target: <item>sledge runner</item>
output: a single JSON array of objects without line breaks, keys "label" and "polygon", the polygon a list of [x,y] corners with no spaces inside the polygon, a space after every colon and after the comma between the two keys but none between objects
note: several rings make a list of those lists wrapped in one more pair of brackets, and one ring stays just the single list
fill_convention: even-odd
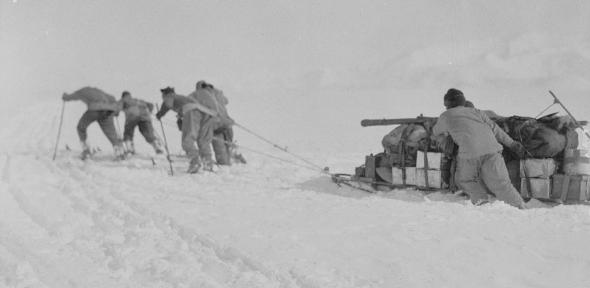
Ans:
[{"label": "sledge runner", "polygon": [[199,103],[205,106],[214,112],[215,125],[214,126],[212,146],[215,154],[216,160],[219,165],[231,165],[231,158],[240,163],[246,163],[245,158],[238,152],[236,146],[232,145],[233,141],[233,126],[235,122],[229,115],[226,107],[229,102],[221,90],[215,88],[212,84],[208,83],[203,80],[201,80],[196,83],[196,90],[188,96],[194,99]]},{"label": "sledge runner", "polygon": [[447,110],[441,114],[432,130],[434,136],[449,134],[458,146],[457,165],[455,178],[459,187],[469,195],[473,204],[480,205],[489,201],[487,191],[491,192],[500,200],[518,208],[525,208],[525,204],[521,196],[511,183],[503,157],[501,153],[502,147],[501,143],[520,155],[524,154],[524,148],[521,143],[512,139],[501,129],[484,113],[479,110],[465,106],[465,98],[462,92],[456,89],[449,89],[444,98],[444,104]]},{"label": "sledge runner", "polygon": [[129,91],[124,91],[121,96],[120,105],[125,114],[124,138],[123,139],[125,145],[128,153],[134,154],[135,150],[133,141],[135,128],[138,127],[140,132],[148,143],[154,148],[156,154],[162,154],[163,150],[161,142],[155,134],[151,119],[151,114],[154,108],[153,104],[142,100],[133,98]]},{"label": "sledge runner", "polygon": [[101,129],[113,146],[114,154],[117,159],[125,159],[124,150],[121,139],[117,136],[117,131],[114,124],[114,118],[119,112],[119,108],[115,97],[106,93],[99,89],[91,87],[84,87],[71,94],[63,93],[62,100],[67,101],[79,100],[83,102],[87,105],[87,111],[81,117],[77,126],[77,131],[83,151],[81,155],[81,159],[85,159],[91,154],[90,147],[87,142],[87,127],[94,122],[98,122]]},{"label": "sledge runner", "polygon": [[[176,94],[173,87],[161,88],[163,103],[155,117],[159,120],[170,110],[175,111],[183,120],[181,125],[182,137],[182,148],[190,159],[190,164],[187,173],[196,173],[202,168],[211,172],[213,168],[211,146],[213,134],[213,118],[210,114],[203,112],[204,108],[194,100],[186,96]],[[197,141],[197,147],[194,146]]]}]

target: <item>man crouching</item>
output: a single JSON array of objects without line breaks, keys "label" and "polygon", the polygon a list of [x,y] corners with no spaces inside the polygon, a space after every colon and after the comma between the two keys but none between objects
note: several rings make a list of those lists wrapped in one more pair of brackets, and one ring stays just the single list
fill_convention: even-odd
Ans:
[{"label": "man crouching", "polygon": [[525,203],[516,189],[512,186],[504,160],[501,153],[503,148],[500,143],[521,155],[525,152],[521,143],[512,139],[486,115],[477,109],[465,107],[465,98],[462,92],[456,89],[449,89],[444,98],[444,104],[447,110],[440,115],[432,130],[434,136],[445,134],[449,134],[458,146],[457,165],[455,178],[460,189],[469,195],[473,204],[480,205],[489,202],[488,191],[494,194],[497,199],[519,208],[525,208]]}]

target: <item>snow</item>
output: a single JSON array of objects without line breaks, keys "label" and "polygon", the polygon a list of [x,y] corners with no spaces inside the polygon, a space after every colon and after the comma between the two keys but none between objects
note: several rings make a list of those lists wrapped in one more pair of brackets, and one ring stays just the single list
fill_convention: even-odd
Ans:
[{"label": "snow", "polygon": [[[76,158],[80,150],[75,142],[69,144],[74,151],[63,150],[64,143],[77,139],[71,134],[77,116],[68,105],[63,139],[56,161],[51,161],[58,120],[49,108],[52,102],[48,101],[22,107],[18,112],[4,114],[16,125],[2,128],[0,200],[0,286],[13,287],[558,287],[587,287],[590,252],[586,247],[590,234],[590,208],[584,205],[518,210],[499,202],[477,208],[461,197],[441,193],[427,194],[411,190],[370,194],[333,184],[329,178],[316,171],[245,151],[249,164],[221,168],[215,173],[183,174],[188,162],[179,158],[174,161],[175,175],[170,177],[165,159],[156,157],[157,166],[152,165],[150,146],[139,146],[140,156],[121,162],[113,162],[107,145],[94,160],[84,162]],[[363,155],[335,153],[312,158],[331,167],[333,171],[351,171]],[[168,138],[177,138],[179,133],[168,127]],[[96,129],[89,139],[98,140],[103,136]],[[39,115],[35,122],[27,119],[32,114]],[[289,155],[272,154],[285,158]]]},{"label": "snow", "polygon": [[[229,1],[181,1],[177,2],[103,1],[99,4],[82,1],[24,1],[0,2],[0,151],[0,287],[503,287],[590,287],[590,248],[590,206],[574,205],[518,210],[497,201],[477,208],[461,197],[442,193],[427,194],[409,189],[370,194],[332,183],[329,177],[236,127],[236,137],[249,164],[221,168],[214,173],[184,174],[188,161],[174,156],[175,175],[170,177],[166,160],[155,155],[138,133],[135,142],[139,156],[120,162],[111,161],[111,147],[95,123],[89,129],[89,144],[102,150],[90,161],[82,162],[75,126],[86,107],[81,102],[67,102],[57,160],[51,161],[60,118],[61,94],[90,84],[116,96],[124,90],[152,102],[160,101],[158,89],[170,85],[186,95],[201,78],[221,87],[230,100],[229,112],[240,124],[333,172],[352,173],[367,154],[381,151],[380,140],[392,127],[360,128],[360,119],[435,116],[442,112],[442,96],[448,87],[460,88],[477,107],[506,115],[534,116],[554,101],[546,92],[552,89],[579,120],[589,120],[590,62],[590,2],[578,1],[425,1]],[[171,114],[162,121],[172,154],[182,154],[179,134]],[[564,112],[556,105],[546,112]]]}]

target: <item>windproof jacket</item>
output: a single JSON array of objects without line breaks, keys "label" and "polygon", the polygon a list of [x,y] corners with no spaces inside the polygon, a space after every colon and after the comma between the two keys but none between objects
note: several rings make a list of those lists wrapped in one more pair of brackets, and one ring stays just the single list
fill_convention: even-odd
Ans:
[{"label": "windproof jacket", "polygon": [[196,102],[192,99],[186,96],[177,94],[163,96],[163,103],[158,112],[162,116],[166,114],[170,110],[172,110],[178,114],[178,116],[182,117],[184,113],[191,110],[196,108],[191,108]]},{"label": "windproof jacket", "polygon": [[91,87],[85,87],[78,90],[71,94],[64,95],[63,98],[64,101],[80,100],[87,105],[88,110],[93,111],[105,110],[108,111],[119,111],[119,105],[114,96],[108,94],[97,88]]},{"label": "windproof jacket", "polygon": [[433,128],[433,135],[436,136],[443,134],[450,134],[454,141],[459,146],[458,157],[467,159],[479,157],[487,154],[499,152],[503,149],[502,144],[509,147],[513,144],[514,140],[509,136],[494,122],[482,111],[473,108],[459,106],[447,110],[441,114]]},{"label": "windproof jacket", "polygon": [[121,100],[121,107],[125,113],[126,121],[143,120],[147,121],[151,120],[151,113],[154,107],[153,104],[139,99],[133,99],[133,98],[125,101]]}]

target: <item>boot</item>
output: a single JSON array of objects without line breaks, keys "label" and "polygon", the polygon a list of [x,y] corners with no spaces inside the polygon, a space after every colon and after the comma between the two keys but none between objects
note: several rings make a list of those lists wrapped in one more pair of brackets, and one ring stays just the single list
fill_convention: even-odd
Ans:
[{"label": "boot", "polygon": [[246,164],[247,162],[243,155],[238,153],[232,155],[234,160],[238,162],[239,163]]},{"label": "boot", "polygon": [[232,159],[238,163],[246,164],[247,163],[245,158],[244,157],[241,153],[240,154],[236,145],[233,145],[229,147],[229,152],[231,156]]},{"label": "boot", "polygon": [[164,151],[163,151],[161,142],[157,139],[150,143],[154,149],[156,154],[163,154]]},{"label": "boot", "polygon": [[122,144],[118,144],[113,146],[115,156],[115,160],[124,160],[125,158],[125,150]]},{"label": "boot", "polygon": [[201,167],[202,166],[200,157],[199,156],[195,156],[191,158],[187,172],[187,173],[192,174],[198,173]]},{"label": "boot", "polygon": [[246,158],[238,151],[238,147],[234,146],[235,147],[231,147],[230,151],[231,157],[232,158],[237,162],[239,163],[246,164]]},{"label": "boot", "polygon": [[122,146],[126,148],[126,151],[124,151],[128,154],[134,155],[135,154],[135,150],[133,141],[132,140],[128,140],[124,142],[124,146]]},{"label": "boot", "polygon": [[89,146],[86,141],[81,141],[82,150],[83,150],[80,156],[81,159],[84,160],[85,160],[92,154]]},{"label": "boot", "polygon": [[203,170],[206,171],[212,172],[214,171],[213,168],[214,164],[212,160],[203,160],[202,162]]}]

